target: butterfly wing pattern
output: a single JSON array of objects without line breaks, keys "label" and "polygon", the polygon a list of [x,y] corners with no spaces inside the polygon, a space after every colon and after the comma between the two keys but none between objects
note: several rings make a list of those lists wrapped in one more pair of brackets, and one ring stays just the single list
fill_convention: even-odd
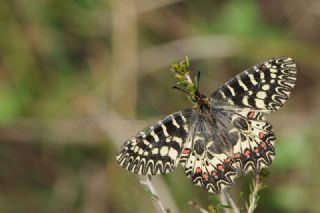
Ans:
[{"label": "butterfly wing pattern", "polygon": [[117,160],[121,166],[134,173],[144,175],[151,175],[164,174],[170,172],[176,168],[179,162],[182,147],[188,132],[188,127],[186,121],[188,114],[188,110],[184,111],[180,111],[172,114],[159,121],[150,127],[134,136],[132,138],[125,142],[117,156]]},{"label": "butterfly wing pattern", "polygon": [[231,186],[239,173],[252,171],[256,173],[265,167],[269,167],[275,155],[274,143],[275,139],[271,124],[265,120],[264,113],[274,112],[282,106],[288,98],[295,84],[297,71],[295,62],[290,58],[284,57],[270,59],[248,69],[238,75],[218,88],[208,99],[209,104],[199,109],[188,109],[171,114],[125,142],[117,156],[117,160],[121,166],[134,173],[145,175],[163,174],[173,171],[180,163],[185,170],[186,176],[190,178],[193,183],[202,187],[209,192],[219,193],[226,187]]},{"label": "butterfly wing pattern", "polygon": [[[288,98],[295,84],[297,71],[295,62],[291,58],[285,57],[280,57],[267,60],[246,70],[224,84],[216,91],[211,95],[214,105],[226,105],[237,106],[243,108],[248,108],[266,113],[275,111],[283,105]],[[218,103],[222,101],[223,103]]]}]

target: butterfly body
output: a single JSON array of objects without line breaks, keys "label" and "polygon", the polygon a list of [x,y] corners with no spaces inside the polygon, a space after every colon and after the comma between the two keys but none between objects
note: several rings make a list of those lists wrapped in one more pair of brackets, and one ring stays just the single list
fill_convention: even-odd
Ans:
[{"label": "butterfly body", "polygon": [[226,187],[231,186],[239,173],[252,171],[258,173],[262,168],[270,166],[275,155],[274,145],[275,139],[271,124],[264,119],[264,114],[272,112],[280,108],[287,99],[295,84],[296,76],[296,66],[291,58],[281,57],[267,60],[253,67],[246,70],[221,86],[209,97],[204,96],[197,90],[192,98],[194,102],[193,107],[169,115],[125,142],[117,156],[117,160],[121,166],[136,174],[149,175],[164,174],[172,171],[180,164],[184,168],[186,176],[190,178],[193,183],[202,187],[209,192],[219,193]]}]

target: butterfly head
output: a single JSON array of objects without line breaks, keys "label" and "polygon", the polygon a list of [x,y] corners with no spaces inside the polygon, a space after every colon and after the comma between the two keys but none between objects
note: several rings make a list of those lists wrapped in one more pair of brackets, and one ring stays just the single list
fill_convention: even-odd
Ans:
[{"label": "butterfly head", "polygon": [[200,103],[206,98],[204,95],[203,95],[198,91],[196,91],[194,95],[194,98],[195,102]]},{"label": "butterfly head", "polygon": [[207,111],[210,109],[209,99],[204,95],[203,95],[198,91],[196,91],[194,95],[194,108],[197,109],[202,112]]}]

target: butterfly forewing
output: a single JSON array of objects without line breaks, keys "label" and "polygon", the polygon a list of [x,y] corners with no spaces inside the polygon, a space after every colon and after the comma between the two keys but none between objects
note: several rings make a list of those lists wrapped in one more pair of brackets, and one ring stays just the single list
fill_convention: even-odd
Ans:
[{"label": "butterfly forewing", "polygon": [[187,110],[181,111],[172,114],[159,121],[150,127],[134,136],[124,143],[117,156],[117,160],[120,165],[128,170],[137,174],[148,175],[164,174],[172,171],[178,164],[181,150],[186,138],[188,130],[187,122],[188,116]]},{"label": "butterfly forewing", "polygon": [[255,66],[251,67],[224,84],[216,91],[211,96],[215,102],[213,104],[234,106],[238,106],[244,108],[249,108],[266,112],[271,112],[280,108],[288,98],[295,84],[297,71],[295,62],[290,57],[280,57],[267,60]]}]

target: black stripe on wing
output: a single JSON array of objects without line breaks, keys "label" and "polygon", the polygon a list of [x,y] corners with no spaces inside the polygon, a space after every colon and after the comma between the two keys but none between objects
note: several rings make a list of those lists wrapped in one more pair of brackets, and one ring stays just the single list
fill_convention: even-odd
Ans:
[{"label": "black stripe on wing", "polygon": [[176,167],[179,161],[181,150],[187,136],[188,128],[187,124],[188,114],[188,110],[180,111],[167,116],[150,127],[134,136],[124,143],[117,156],[117,160],[120,165],[126,169],[136,174],[149,175],[164,174],[173,171]]},{"label": "black stripe on wing", "polygon": [[210,96],[213,98],[213,105],[220,105],[237,106],[245,108],[250,108],[266,112],[271,112],[280,108],[288,98],[295,85],[297,71],[295,62],[290,57],[279,57],[270,59],[263,62],[246,70],[224,84]]}]

